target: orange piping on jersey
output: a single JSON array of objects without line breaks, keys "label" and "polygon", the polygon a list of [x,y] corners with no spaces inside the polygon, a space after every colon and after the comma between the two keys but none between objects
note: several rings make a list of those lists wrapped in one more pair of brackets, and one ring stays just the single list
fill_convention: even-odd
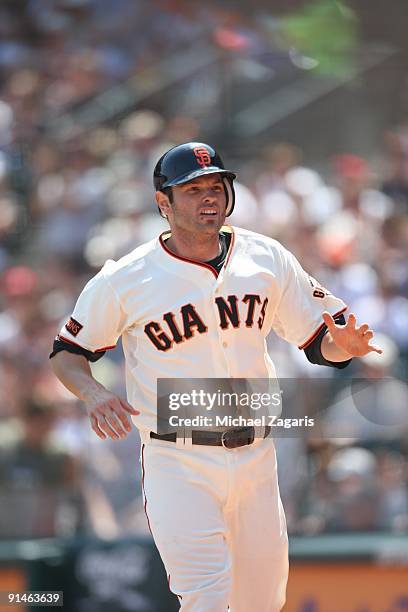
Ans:
[{"label": "orange piping on jersey", "polygon": [[[182,261],[200,266],[205,268],[209,270],[213,273],[216,278],[218,278],[218,272],[210,265],[204,262],[198,261],[178,255],[171,251],[167,246],[163,238],[165,235],[171,232],[167,231],[160,234],[159,241],[162,247],[167,253],[173,257]],[[232,232],[232,237],[230,246],[225,263],[224,262],[224,267],[227,265],[232,249],[234,242],[234,232],[230,226],[225,226]]]},{"label": "orange piping on jersey", "polygon": [[161,245],[166,252],[173,257],[184,262],[194,264],[209,270],[213,273],[216,278],[218,278],[218,272],[211,266],[204,262],[201,262],[178,255],[173,252],[168,248],[163,239],[163,236],[169,232],[165,232],[160,235],[159,239]]},{"label": "orange piping on jersey", "polygon": [[117,345],[113,345],[111,346],[103,347],[95,350],[95,351],[92,352],[98,353],[99,352],[103,352],[107,350],[111,350],[117,347],[115,346]]},{"label": "orange piping on jersey", "polygon": [[[312,335],[309,339],[300,346],[298,348],[301,350],[305,348],[309,345],[310,345],[320,332],[323,328],[325,325],[325,323],[322,323]],[[331,316],[334,318],[347,310],[348,306],[346,306],[338,312]]]},{"label": "orange piping on jersey", "polygon": [[[82,346],[63,336],[59,334],[57,338],[69,343],[73,345],[86,350],[90,350]],[[94,351],[90,351],[96,353],[116,348],[116,345],[112,345],[114,346],[109,346],[97,349]]]}]

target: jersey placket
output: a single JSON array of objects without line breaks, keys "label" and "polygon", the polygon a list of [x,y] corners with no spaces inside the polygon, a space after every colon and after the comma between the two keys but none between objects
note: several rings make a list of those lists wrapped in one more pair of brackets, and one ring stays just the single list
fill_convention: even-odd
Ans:
[{"label": "jersey placket", "polygon": [[212,305],[214,313],[214,317],[217,322],[216,326],[218,339],[218,349],[222,356],[225,364],[225,368],[228,374],[229,379],[231,376],[231,371],[229,363],[228,352],[229,351],[228,344],[223,334],[223,331],[220,324],[218,308],[216,303],[216,299],[222,292],[222,287],[224,283],[225,277],[227,273],[224,265],[219,274],[214,285]]}]

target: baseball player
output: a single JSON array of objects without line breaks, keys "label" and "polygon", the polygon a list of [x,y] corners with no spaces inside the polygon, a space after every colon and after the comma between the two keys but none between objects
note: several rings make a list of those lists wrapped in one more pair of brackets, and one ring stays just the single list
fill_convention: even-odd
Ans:
[{"label": "baseball player", "polygon": [[[344,319],[345,304],[316,283],[284,247],[271,238],[224,224],[234,207],[234,173],[226,169],[215,148],[203,143],[192,142],[173,147],[159,159],[153,174],[158,210],[167,220],[171,229],[116,261],[110,261],[84,286],[71,317],[58,334],[51,357],[56,376],[85,404],[93,430],[101,438],[123,439],[134,423],[140,431],[143,496],[149,525],[167,572],[171,590],[178,595],[182,611],[235,612],[278,612],[284,605],[288,569],[287,527],[278,489],[275,451],[269,428],[264,426],[262,435],[256,436],[254,427],[227,428],[223,431],[193,430],[190,437],[157,433],[157,378],[275,378],[275,370],[266,348],[266,337],[273,328],[280,336],[304,350],[309,361],[338,368],[346,367],[352,357],[382,350],[370,343],[373,335],[367,324],[359,326],[353,314]],[[121,336],[126,363],[127,401],[112,394],[93,378],[88,362],[94,362],[116,345]]]}]

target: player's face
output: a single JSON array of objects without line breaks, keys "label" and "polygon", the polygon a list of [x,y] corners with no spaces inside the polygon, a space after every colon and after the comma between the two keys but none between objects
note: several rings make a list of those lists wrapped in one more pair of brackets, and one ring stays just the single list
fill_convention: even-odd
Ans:
[{"label": "player's face", "polygon": [[219,174],[213,174],[199,177],[187,183],[173,187],[173,202],[168,213],[168,219],[172,229],[178,228],[196,233],[206,233],[211,234],[218,233],[225,220],[226,208],[226,196],[223,182]]}]

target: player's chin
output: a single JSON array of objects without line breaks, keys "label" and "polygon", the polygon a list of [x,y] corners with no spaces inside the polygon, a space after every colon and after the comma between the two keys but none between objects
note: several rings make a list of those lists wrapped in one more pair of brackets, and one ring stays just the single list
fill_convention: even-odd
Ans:
[{"label": "player's chin", "polygon": [[207,223],[201,223],[197,224],[196,228],[197,232],[202,234],[203,235],[211,236],[219,233],[222,226],[222,223],[218,221],[219,222]]},{"label": "player's chin", "polygon": [[219,230],[224,223],[225,219],[225,216],[221,216],[218,212],[216,215],[210,216],[203,215],[199,215],[198,220],[198,224],[200,227],[211,228],[215,228]]}]

